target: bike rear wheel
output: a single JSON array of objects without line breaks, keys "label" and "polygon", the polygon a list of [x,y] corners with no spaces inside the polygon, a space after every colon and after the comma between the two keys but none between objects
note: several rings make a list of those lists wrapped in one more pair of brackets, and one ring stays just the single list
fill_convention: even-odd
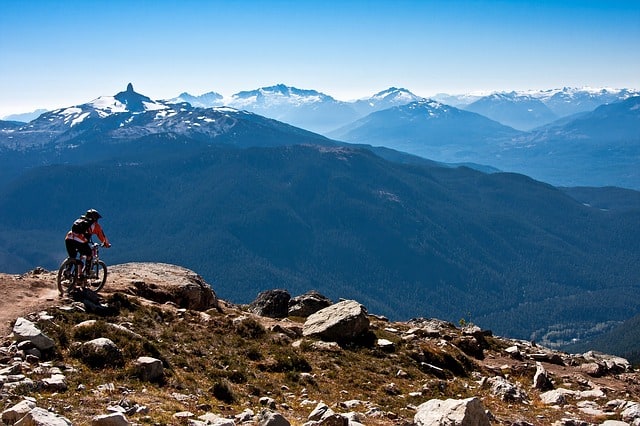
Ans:
[{"label": "bike rear wheel", "polygon": [[64,296],[65,290],[68,294],[68,292],[75,287],[76,283],[77,275],[76,269],[79,261],[73,258],[66,258],[62,263],[58,271],[57,278],[57,285],[60,297]]},{"label": "bike rear wheel", "polygon": [[86,281],[85,287],[90,289],[95,292],[97,292],[101,290],[106,282],[107,274],[107,269],[106,265],[103,261],[99,261],[93,265],[90,271],[86,272],[85,271]]}]

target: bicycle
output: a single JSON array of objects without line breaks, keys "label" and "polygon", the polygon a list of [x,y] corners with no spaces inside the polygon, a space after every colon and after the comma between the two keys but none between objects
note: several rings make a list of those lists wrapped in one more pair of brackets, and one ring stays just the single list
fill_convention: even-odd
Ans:
[{"label": "bicycle", "polygon": [[81,259],[69,257],[63,261],[59,268],[57,276],[57,284],[60,297],[64,295],[65,289],[69,295],[77,287],[87,288],[97,293],[101,290],[106,282],[107,274],[107,267],[105,263],[99,259],[99,248],[105,246],[101,243],[97,243],[89,242],[92,252],[92,257],[90,262],[85,268],[85,272],[84,276],[80,276],[80,272],[84,264]]}]

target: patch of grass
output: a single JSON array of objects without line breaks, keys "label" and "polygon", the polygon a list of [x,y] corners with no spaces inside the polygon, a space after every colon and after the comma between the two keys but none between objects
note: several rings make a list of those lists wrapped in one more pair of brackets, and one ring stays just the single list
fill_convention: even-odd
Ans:
[{"label": "patch of grass", "polygon": [[228,381],[224,380],[220,380],[213,383],[213,385],[210,389],[211,394],[217,399],[224,402],[228,404],[232,404],[236,399],[231,385]]}]

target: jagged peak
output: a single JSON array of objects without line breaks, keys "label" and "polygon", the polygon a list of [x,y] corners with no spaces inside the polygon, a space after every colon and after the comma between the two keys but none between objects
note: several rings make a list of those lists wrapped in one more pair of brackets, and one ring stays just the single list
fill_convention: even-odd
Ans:
[{"label": "jagged peak", "polygon": [[148,97],[138,93],[134,91],[132,83],[128,83],[126,90],[118,93],[113,97],[118,101],[125,105],[129,111],[138,112],[146,110],[144,103],[153,103],[153,101]]}]

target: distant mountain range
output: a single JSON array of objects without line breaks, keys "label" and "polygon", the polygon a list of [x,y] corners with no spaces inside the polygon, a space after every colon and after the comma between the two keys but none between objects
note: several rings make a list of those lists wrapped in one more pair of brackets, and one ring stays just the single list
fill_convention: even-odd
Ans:
[{"label": "distant mountain range", "polygon": [[569,186],[619,186],[640,190],[640,95],[623,101],[598,107],[594,111],[565,118],[530,132],[521,132],[480,115],[452,107],[433,101],[422,101],[374,113],[334,132],[327,134],[332,138],[349,142],[386,146],[439,161],[448,162],[472,161],[491,165],[500,169],[519,172],[556,185]]},{"label": "distant mountain range", "polygon": [[[215,120],[208,115],[222,114],[237,117],[247,111],[329,136],[346,142],[389,147],[445,163],[483,163],[493,168],[523,173],[555,185],[568,186],[602,186],[611,185],[639,189],[637,142],[640,134],[637,123],[638,111],[631,108],[623,112],[630,117],[622,127],[589,109],[595,105],[612,106],[622,101],[635,99],[638,92],[628,89],[564,89],[550,91],[498,93],[483,97],[458,97],[461,108],[418,97],[405,89],[391,88],[364,99],[352,102],[343,102],[313,90],[303,90],[283,85],[277,85],[238,93],[227,99],[214,91],[195,97],[186,93],[167,101],[144,100],[157,114],[146,114],[146,133],[165,132],[158,121],[165,114],[163,123],[171,121],[184,132],[205,137],[220,131],[189,120],[184,113],[177,114],[185,105],[218,112],[203,112],[199,115],[207,120]],[[30,143],[46,143],[49,137],[56,137],[55,123],[66,124],[59,114],[65,115],[76,128],[66,136],[72,137],[90,126],[97,114],[105,114],[112,100],[100,98],[84,107],[65,108],[43,114],[44,120],[36,120],[25,127],[5,122],[0,130],[5,133],[24,127],[13,135],[13,142],[24,146]],[[113,137],[133,130],[128,126],[110,132]],[[545,125],[541,124],[567,113],[574,113]],[[142,123],[136,119],[134,133],[138,132]],[[17,157],[10,168],[18,167],[21,161]],[[514,128],[534,129],[527,132],[519,131]],[[205,127],[210,134],[203,134]]]},{"label": "distant mountain range", "polygon": [[476,101],[464,107],[465,110],[478,113],[508,126],[521,130],[529,130],[552,122],[559,118],[554,112],[539,99],[529,95],[521,95],[514,92],[510,93],[498,93],[483,97]]},{"label": "distant mountain range", "polygon": [[[242,92],[226,97],[213,91],[200,95],[193,95],[186,92],[164,102],[169,103],[188,103],[195,107],[207,108],[226,106],[252,112],[321,134],[326,134],[374,112],[425,99],[405,89],[392,87],[368,97],[353,101],[341,101],[315,90],[300,89],[282,84]],[[502,124],[527,131],[567,116],[590,111],[601,105],[618,102],[640,94],[637,90],[603,88],[567,88],[538,91],[498,92],[483,95],[471,94],[458,95],[438,94],[431,98],[444,104],[479,113]],[[8,121],[30,122],[46,111],[38,110],[32,113],[11,115],[4,119]]]},{"label": "distant mountain range", "polygon": [[314,90],[304,90],[281,84],[249,91],[242,91],[226,99],[222,95],[212,92],[199,96],[194,96],[184,93],[168,102],[190,102],[193,106],[206,107],[230,106],[237,109],[249,111],[319,133],[325,133],[351,122],[372,112],[412,102],[421,98],[404,89],[393,87],[375,94],[369,98],[359,100],[352,102],[339,101],[330,96]]},{"label": "distant mountain range", "polygon": [[[181,264],[202,274],[222,298],[244,303],[266,288],[285,288],[296,295],[315,288],[330,297],[347,297],[361,301],[374,311],[394,318],[435,317],[456,321],[464,317],[501,334],[558,344],[639,314],[640,210],[620,200],[619,190],[598,192],[561,190],[515,173],[481,173],[466,167],[451,168],[391,150],[345,144],[268,118],[227,107],[198,108],[186,103],[154,101],[128,87],[125,91],[78,106],[52,111],[27,124],[0,131],[0,270],[20,273],[39,265],[53,270],[65,255],[62,238],[75,217],[91,206],[101,211],[105,228],[115,247],[102,253],[109,264],[140,260]],[[371,114],[368,118],[420,124],[435,134],[443,123],[468,132],[486,128],[517,145],[528,135],[481,116],[432,101],[422,100]],[[594,111],[594,117],[624,125],[625,110],[634,110],[631,100]],[[458,141],[473,139],[479,152],[489,143],[482,134],[460,133]]]},{"label": "distant mountain range", "polygon": [[[425,99],[405,89],[392,87],[367,98],[349,102],[339,101],[330,96],[314,90],[303,90],[280,84],[279,85],[238,93],[227,99],[221,95],[213,92],[196,97],[185,93],[171,100],[177,102],[185,101],[201,107],[229,106],[249,111],[319,133],[326,134],[374,112]],[[445,104],[477,113],[516,129],[526,131],[548,124],[560,118],[583,112],[591,111],[601,105],[618,102],[634,96],[640,95],[639,91],[628,89],[612,89],[566,88],[561,89],[538,91],[516,92],[498,92],[487,95],[435,95],[433,99]]]}]

